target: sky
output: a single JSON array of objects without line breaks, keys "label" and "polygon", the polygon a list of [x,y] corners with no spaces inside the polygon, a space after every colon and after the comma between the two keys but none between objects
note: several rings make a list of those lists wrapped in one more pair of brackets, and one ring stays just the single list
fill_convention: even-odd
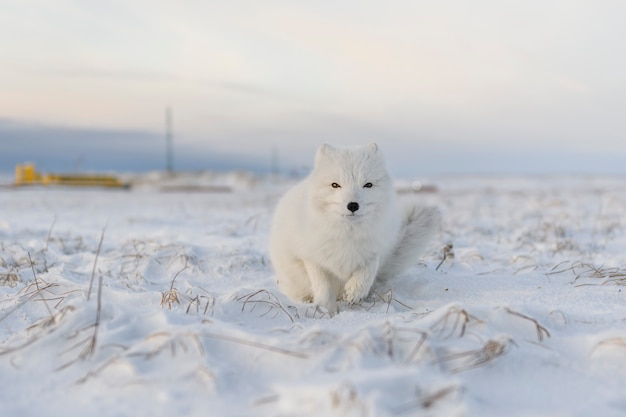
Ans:
[{"label": "sky", "polygon": [[316,1],[248,0],[216,1],[112,0],[104,2],[73,0],[0,0],[0,171],[12,171],[14,164],[27,159],[51,170],[148,170],[165,168],[165,107],[173,111],[174,163],[176,169],[231,169],[270,170],[274,154],[283,172],[310,166],[318,144],[356,145],[378,142],[393,174],[407,176],[464,173],[599,173],[626,174],[626,116],[626,55],[624,51],[626,3],[620,0],[474,0]]}]

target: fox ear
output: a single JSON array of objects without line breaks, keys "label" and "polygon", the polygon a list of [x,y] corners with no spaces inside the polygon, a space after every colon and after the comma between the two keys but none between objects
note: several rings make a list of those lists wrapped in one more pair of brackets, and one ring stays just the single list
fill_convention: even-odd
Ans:
[{"label": "fox ear", "polygon": [[368,145],[367,148],[371,153],[376,154],[378,151],[378,145],[376,143],[372,143]]},{"label": "fox ear", "polygon": [[318,165],[319,161],[323,159],[331,154],[335,149],[335,148],[328,144],[323,143],[319,148],[318,148],[315,159],[315,165]]},{"label": "fox ear", "polygon": [[327,155],[331,153],[335,148],[328,144],[324,143],[318,148],[318,154],[322,154]]}]

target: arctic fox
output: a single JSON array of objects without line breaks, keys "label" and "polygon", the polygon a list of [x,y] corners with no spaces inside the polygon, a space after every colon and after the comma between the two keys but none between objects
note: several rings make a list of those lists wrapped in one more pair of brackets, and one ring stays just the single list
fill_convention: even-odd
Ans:
[{"label": "arctic fox", "polygon": [[351,304],[357,303],[366,297],[376,279],[387,279],[403,271],[422,254],[439,223],[439,214],[436,209],[411,207],[403,215],[397,207],[394,189],[377,144],[354,148],[336,148],[324,143],[317,151],[313,170],[310,175],[283,196],[275,209],[270,238],[270,255],[280,288],[291,300],[311,302],[326,308],[332,316],[337,312],[337,299],[340,298]]}]

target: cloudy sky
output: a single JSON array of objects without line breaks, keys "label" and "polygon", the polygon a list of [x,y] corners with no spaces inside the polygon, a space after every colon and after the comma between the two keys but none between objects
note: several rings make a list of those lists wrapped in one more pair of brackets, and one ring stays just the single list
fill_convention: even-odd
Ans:
[{"label": "cloudy sky", "polygon": [[164,167],[164,108],[170,105],[174,112],[175,164],[178,169],[217,168],[269,169],[273,149],[277,150],[281,169],[309,165],[318,143],[353,144],[379,142],[394,173],[401,175],[423,175],[465,172],[514,173],[576,172],[626,173],[626,54],[624,50],[626,3],[620,0],[438,0],[257,1],[253,0],[214,1],[116,0],[89,2],[78,0],[0,0],[0,170],[12,170],[15,163],[26,158],[51,169],[154,169]]}]

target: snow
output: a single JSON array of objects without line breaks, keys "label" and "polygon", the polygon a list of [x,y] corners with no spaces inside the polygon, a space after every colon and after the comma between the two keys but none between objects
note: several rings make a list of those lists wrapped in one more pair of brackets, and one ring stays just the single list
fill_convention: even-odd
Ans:
[{"label": "snow", "polygon": [[[273,205],[288,185],[238,174],[227,178],[231,193],[160,192],[163,178],[152,174],[131,191],[27,188],[0,191],[0,415],[41,416],[125,415],[228,416],[589,416],[622,416],[626,414],[626,202],[626,180],[616,177],[440,177],[421,182],[438,186],[438,193],[403,194],[401,199],[439,207],[444,218],[441,231],[422,260],[403,276],[375,288],[371,298],[356,307],[340,304],[340,314],[331,318],[311,305],[293,303],[280,293],[275,283],[266,248]],[[443,260],[443,247],[453,244]],[[93,290],[88,295],[93,270]]]}]

